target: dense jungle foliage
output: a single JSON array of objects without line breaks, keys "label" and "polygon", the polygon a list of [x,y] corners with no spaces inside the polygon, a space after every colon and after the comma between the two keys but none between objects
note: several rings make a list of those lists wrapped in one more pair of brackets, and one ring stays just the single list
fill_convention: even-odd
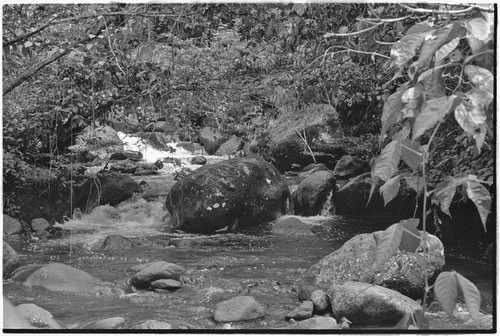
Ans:
[{"label": "dense jungle foliage", "polygon": [[[26,181],[67,180],[72,164],[67,148],[82,129],[93,122],[107,123],[113,120],[126,120],[142,128],[150,121],[162,118],[176,122],[183,140],[196,141],[198,129],[205,125],[216,126],[226,134],[238,134],[248,141],[265,131],[270,121],[278,115],[316,104],[332,104],[338,112],[344,131],[353,145],[361,147],[370,160],[379,154],[377,142],[384,105],[401,85],[418,75],[406,70],[400,58],[395,59],[391,50],[418,22],[441,27],[457,20],[479,19],[492,11],[486,7],[430,4],[417,7],[397,4],[331,3],[303,4],[189,4],[31,4],[3,6],[3,158],[4,212],[15,213],[16,209],[9,196]],[[487,127],[481,133],[485,143],[479,152],[473,136],[463,130],[454,118],[446,118],[434,140],[435,146],[429,157],[429,183],[438,183],[445,175],[464,176],[473,172],[482,180],[493,182],[494,152],[493,129],[490,116]],[[448,95],[466,91],[471,81],[464,72],[466,63],[477,64],[481,58],[468,59],[478,51],[466,43],[464,34],[443,57],[448,61],[439,70],[442,80],[433,82]],[[485,59],[492,48],[492,38],[488,44],[477,46]],[[392,137],[401,128],[393,123],[389,132]],[[417,55],[412,55],[404,63],[411,63]]]}]

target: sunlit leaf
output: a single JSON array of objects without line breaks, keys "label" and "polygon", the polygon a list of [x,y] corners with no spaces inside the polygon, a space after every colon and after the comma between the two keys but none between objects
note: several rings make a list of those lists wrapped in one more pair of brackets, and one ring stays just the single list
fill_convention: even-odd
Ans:
[{"label": "sunlit leaf", "polygon": [[[493,95],[489,91],[482,89],[473,89],[466,93],[467,98],[468,98],[472,105],[485,112],[493,100]],[[478,116],[481,118],[477,119],[472,115],[473,122],[479,124],[486,121],[486,114],[485,114]]]},{"label": "sunlit leaf", "polygon": [[457,302],[458,291],[457,290],[457,281],[455,276],[455,272],[441,272],[438,276],[434,284],[434,291],[435,295],[439,302],[443,310],[451,317],[453,316],[453,312]]},{"label": "sunlit leaf", "polygon": [[453,95],[451,96],[443,96],[438,98],[434,98],[429,100],[424,103],[421,113],[417,117],[414,124],[413,131],[412,139],[414,140],[424,133],[428,129],[432,128],[435,124],[442,120],[451,109],[457,96]]},{"label": "sunlit leaf", "polygon": [[29,41],[28,41],[24,43],[24,47],[27,48],[31,47],[33,44],[33,42]]},{"label": "sunlit leaf", "polygon": [[375,263],[379,264],[383,264],[395,254],[401,241],[401,237],[403,232],[403,227],[398,223],[392,225],[384,231],[377,246],[375,254],[376,258]]},{"label": "sunlit leaf", "polygon": [[486,221],[488,216],[490,212],[492,201],[491,196],[488,190],[481,184],[477,182],[469,181],[466,184],[467,195],[473,202],[475,204],[481,218],[485,230],[486,232]]},{"label": "sunlit leaf", "polygon": [[406,104],[400,114],[402,118],[410,118],[415,116],[417,110],[419,110],[423,100],[423,88],[421,84],[417,84],[416,86],[407,89],[401,98],[401,101]]},{"label": "sunlit leaf", "polygon": [[481,41],[486,42],[488,41],[490,32],[490,28],[488,22],[482,18],[475,18],[470,20],[465,23],[465,28],[466,26],[468,36],[472,37]]},{"label": "sunlit leaf", "polygon": [[425,36],[431,34],[433,30],[428,31],[408,34],[395,43],[393,45],[390,52],[391,63],[398,68],[403,68],[409,60],[411,60],[416,54],[423,41]]},{"label": "sunlit leaf", "polygon": [[476,146],[479,153],[485,138],[486,132],[486,127],[485,123],[477,124],[473,121],[483,117],[482,116],[483,112],[477,107],[465,102],[460,103],[455,110],[454,115],[456,120],[461,127],[465,131],[473,136],[476,142]]},{"label": "sunlit leaf", "polygon": [[480,292],[476,286],[469,280],[460,274],[459,273],[455,273],[457,283],[462,292],[467,308],[471,316],[474,320],[478,320],[481,301],[481,296]]},{"label": "sunlit leaf", "polygon": [[400,141],[401,145],[401,159],[411,168],[415,171],[418,169],[423,160],[423,153],[422,146],[418,142],[408,139],[404,139]]},{"label": "sunlit leaf", "polygon": [[396,197],[399,191],[400,185],[399,181],[400,177],[399,175],[398,175],[394,177],[385,182],[383,186],[380,187],[380,191],[383,197],[384,201],[384,206],[385,206],[392,200]]},{"label": "sunlit leaf", "polygon": [[447,40],[449,32],[451,31],[452,25],[448,25],[437,30],[430,35],[426,35],[420,51],[420,55],[418,61],[419,66],[422,67],[428,66],[434,54]]},{"label": "sunlit leaf", "polygon": [[[416,229],[418,226],[420,222],[421,221],[417,218],[408,218],[410,219],[401,220],[400,223],[401,224],[405,227],[407,226],[411,226],[411,227]],[[419,231],[417,235],[420,235],[420,233]]]},{"label": "sunlit leaf", "polygon": [[460,40],[461,39],[457,37],[450,42],[445,44],[440,48],[436,51],[435,58],[435,64],[438,65],[442,62],[443,59],[447,56],[457,47]]},{"label": "sunlit leaf", "polygon": [[458,49],[456,49],[452,51],[448,56],[450,60],[450,61],[454,62],[458,62],[462,59],[463,55],[461,51]]},{"label": "sunlit leaf", "polygon": [[467,65],[464,70],[464,72],[472,83],[476,88],[481,89],[487,90],[488,92],[493,93],[493,82],[494,78],[491,72],[483,67],[472,65]]}]

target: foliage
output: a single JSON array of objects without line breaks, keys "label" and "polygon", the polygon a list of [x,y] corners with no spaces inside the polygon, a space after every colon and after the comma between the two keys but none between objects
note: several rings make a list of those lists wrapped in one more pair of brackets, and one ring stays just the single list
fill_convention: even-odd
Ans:
[{"label": "foliage", "polygon": [[[479,8],[472,6],[463,12],[452,6],[451,8],[442,8],[437,20],[420,22],[410,27],[404,36],[391,47],[391,65],[396,71],[394,78],[403,77],[407,80],[387,99],[383,110],[380,143],[390,140],[383,149],[372,170],[373,190],[380,179],[386,182],[381,188],[386,203],[395,197],[399,188],[397,181],[403,177],[413,179],[423,179],[423,188],[416,187],[416,192],[423,192],[423,231],[426,232],[426,197],[431,194],[433,203],[440,206],[443,212],[449,214],[449,206],[458,187],[463,187],[467,195],[476,205],[484,227],[491,207],[491,194],[482,184],[489,183],[471,174],[457,178],[448,176],[431,191],[427,192],[427,166],[430,162],[431,148],[439,127],[450,119],[449,115],[452,111],[454,119],[464,134],[454,138],[455,142],[470,137],[474,140],[474,148],[479,154],[484,144],[491,140],[488,117],[493,95],[492,55],[493,18],[488,8]],[[443,272],[434,285],[434,291],[444,310],[451,315],[457,299],[457,287],[461,289],[471,316],[476,319],[479,307],[480,295],[476,287],[457,272]],[[391,256],[400,246],[402,234],[410,231],[400,222],[388,228],[376,252],[377,260],[382,261]],[[400,161],[404,161],[413,173],[394,176],[399,169]],[[457,76],[456,80],[447,82],[445,78],[451,74]],[[427,294],[429,289],[426,271],[424,273]],[[408,7],[416,12],[423,9]],[[425,233],[421,239],[425,247]]]}]

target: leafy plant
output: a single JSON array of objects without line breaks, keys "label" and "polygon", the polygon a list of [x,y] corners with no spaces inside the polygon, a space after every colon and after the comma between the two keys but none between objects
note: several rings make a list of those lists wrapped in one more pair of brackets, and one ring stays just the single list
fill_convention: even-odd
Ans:
[{"label": "leafy plant", "polygon": [[[440,20],[420,22],[409,28],[405,35],[391,47],[391,67],[396,70],[394,78],[406,78],[405,82],[387,98],[383,108],[380,145],[388,140],[388,132],[392,135],[375,162],[372,171],[372,194],[380,179],[385,183],[380,189],[386,204],[398,194],[400,179],[405,178],[416,191],[423,194],[422,229],[426,233],[427,198],[432,196],[432,203],[438,205],[444,213],[450,215],[449,207],[458,187],[464,188],[468,197],[476,205],[483,225],[486,231],[486,220],[491,208],[491,195],[483,185],[491,183],[471,174],[457,178],[448,176],[431,191],[427,191],[427,171],[429,159],[433,154],[431,147],[440,126],[449,119],[451,114],[464,133],[474,139],[476,151],[480,153],[485,143],[491,139],[487,134],[492,134],[488,124],[488,114],[493,97],[493,79],[491,57],[492,52],[493,24],[490,8],[469,6],[466,10],[460,7],[423,9],[402,5],[412,12],[422,13],[440,11]],[[457,272],[442,272],[434,285],[434,292],[445,311],[452,315],[460,291],[472,317],[477,320],[480,301],[479,291],[471,282]],[[426,247],[426,234],[419,235],[414,222],[401,222],[391,226],[385,231],[376,251],[377,262],[383,262],[389,258],[399,249],[414,252],[416,240]],[[445,82],[445,70],[458,74],[458,80],[452,83]],[[402,160],[413,172],[396,175]],[[431,288],[428,283],[427,272],[424,271],[425,284],[424,307],[426,296]],[[423,268],[427,269],[426,258]]]}]

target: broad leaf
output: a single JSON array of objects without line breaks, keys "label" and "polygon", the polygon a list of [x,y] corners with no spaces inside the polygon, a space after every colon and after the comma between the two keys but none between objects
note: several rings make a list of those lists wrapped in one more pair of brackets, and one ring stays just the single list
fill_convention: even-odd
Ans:
[{"label": "broad leaf", "polygon": [[439,65],[442,61],[447,56],[457,47],[460,40],[461,39],[457,37],[450,42],[445,44],[440,48],[437,51],[435,55],[435,65]]},{"label": "broad leaf", "polygon": [[394,174],[397,170],[401,155],[401,147],[399,141],[393,141],[385,146],[381,153],[377,158],[374,165],[372,172],[372,180],[374,180],[376,176],[384,181],[388,181]]},{"label": "broad leaf", "polygon": [[483,67],[472,65],[467,65],[464,70],[464,72],[475,87],[479,89],[483,89],[493,94],[493,82],[494,78],[491,72]]},{"label": "broad leaf", "polygon": [[446,115],[451,109],[457,96],[453,95],[451,96],[443,96],[438,98],[434,98],[429,100],[425,102],[423,108],[421,112],[415,120],[413,131],[412,139],[414,140],[424,133],[426,130],[431,128],[446,116]]},{"label": "broad leaf", "polygon": [[[486,112],[489,106],[493,100],[493,95],[489,91],[481,89],[473,89],[466,93],[466,97],[468,98],[472,105],[478,107],[479,110]],[[479,124],[486,121],[486,115],[484,112],[484,115],[480,116],[480,119],[477,119],[473,116],[472,118],[475,123]]]},{"label": "broad leaf", "polygon": [[449,63],[437,66],[436,66],[425,71],[420,74],[417,82],[421,82],[422,81],[434,73],[436,70],[444,68],[449,66],[456,65],[458,65],[455,63]]},{"label": "broad leaf", "polygon": [[455,276],[455,272],[441,272],[438,276],[435,282],[434,287],[434,291],[435,295],[439,302],[443,310],[451,317],[453,316],[453,312],[457,302],[457,281]]},{"label": "broad leaf", "polygon": [[456,279],[458,286],[461,290],[468,310],[471,316],[475,320],[477,320],[479,316],[480,305],[481,301],[481,296],[480,292],[476,286],[469,280],[460,274],[455,272]]},{"label": "broad leaf", "polygon": [[387,130],[395,124],[398,120],[402,107],[402,103],[401,99],[405,91],[404,89],[396,92],[389,96],[383,107],[383,112],[381,118],[382,127],[381,131],[381,135],[380,140],[383,136],[387,131]]},{"label": "broad leaf", "polygon": [[388,180],[384,185],[380,187],[380,191],[383,197],[384,201],[384,206],[385,206],[392,200],[396,197],[399,191],[400,185],[399,181],[400,177],[400,175],[398,175]]},{"label": "broad leaf", "polygon": [[393,256],[396,252],[400,244],[403,231],[403,227],[398,223],[392,225],[384,231],[377,246],[375,254],[376,258],[375,263],[380,265],[384,263]]},{"label": "broad leaf", "polygon": [[431,29],[432,30],[422,32],[412,33],[405,36],[395,43],[393,45],[390,52],[391,64],[395,66],[400,69],[404,67],[408,61],[412,59],[416,54],[420,47],[426,35],[430,35],[435,30]]},{"label": "broad leaf", "polygon": [[449,207],[456,192],[457,182],[455,178],[448,176],[445,180],[439,183],[434,191],[434,195],[435,199],[439,202],[441,210],[446,214],[451,217],[451,215],[449,211]]},{"label": "broad leaf", "polygon": [[488,216],[490,212],[492,201],[491,196],[488,190],[481,184],[477,182],[471,181],[465,182],[468,197],[472,200],[474,204],[475,204],[481,218],[485,230],[486,232],[486,221]]},{"label": "broad leaf", "polygon": [[480,152],[480,150],[484,141],[486,133],[486,126],[484,123],[476,124],[474,120],[478,120],[478,118],[482,118],[482,113],[480,109],[466,102],[463,102],[456,107],[454,114],[456,120],[463,130],[470,134],[474,137],[478,151]]},{"label": "broad leaf", "polygon": [[489,38],[490,28],[488,22],[482,18],[474,18],[467,22],[466,22],[465,26],[467,30],[467,35],[476,39],[480,40],[484,42],[487,42]]},{"label": "broad leaf", "polygon": [[425,33],[429,32],[434,31],[434,28],[426,22],[421,22],[423,23],[418,23],[408,29],[406,36],[414,34]]},{"label": "broad leaf", "polygon": [[[399,250],[415,253],[421,241],[421,236],[420,232],[416,227],[413,222],[401,221],[400,224],[403,228],[403,232],[399,246]],[[416,219],[417,226],[419,222],[418,219]]]},{"label": "broad leaf", "polygon": [[[417,218],[408,218],[410,219],[401,220],[400,223],[405,226],[403,227],[410,226],[416,229],[418,226],[420,222],[421,221]],[[417,234],[420,235],[420,233]]]},{"label": "broad leaf", "polygon": [[404,139],[400,141],[401,145],[401,158],[414,172],[418,169],[423,160],[423,151],[421,146],[418,142],[408,139]]},{"label": "broad leaf", "polygon": [[447,42],[448,36],[451,30],[452,25],[448,25],[437,30],[431,35],[426,35],[420,51],[420,56],[418,60],[418,63],[421,68],[429,65],[432,58],[436,52],[443,44]]},{"label": "broad leaf", "polygon": [[409,187],[416,191],[418,193],[419,193],[423,190],[425,182],[425,178],[424,178],[420,176],[412,175],[413,176],[406,177],[406,181]]},{"label": "broad leaf", "polygon": [[401,118],[411,118],[415,116],[420,108],[423,100],[423,86],[420,84],[415,85],[417,86],[407,89],[401,98],[401,101],[406,104],[401,112]]},{"label": "broad leaf", "polygon": [[393,135],[391,139],[394,141],[400,140],[407,139],[411,131],[411,127],[409,124],[405,124],[403,128]]}]

